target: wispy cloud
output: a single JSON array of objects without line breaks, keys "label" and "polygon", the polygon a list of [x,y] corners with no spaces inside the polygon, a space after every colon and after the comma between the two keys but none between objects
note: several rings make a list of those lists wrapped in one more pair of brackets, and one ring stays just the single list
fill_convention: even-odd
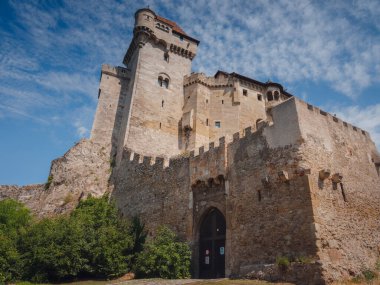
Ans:
[{"label": "wispy cloud", "polygon": [[[341,0],[330,2],[303,0],[279,0],[274,3],[263,0],[251,1],[203,0],[183,1],[165,0],[136,2],[132,1],[85,1],[65,0],[60,2],[14,1],[10,2],[16,16],[15,21],[8,24],[8,29],[0,31],[1,40],[0,45],[0,98],[6,98],[6,104],[29,114],[37,113],[42,108],[50,111],[38,114],[47,121],[55,111],[64,119],[75,110],[87,108],[94,110],[101,63],[120,64],[132,36],[134,12],[139,8],[149,5],[159,14],[177,21],[187,33],[201,41],[197,55],[193,63],[193,70],[212,74],[219,69],[238,72],[262,80],[273,79],[287,86],[298,86],[304,82],[323,83],[354,100],[364,95],[363,90],[380,82],[380,3],[375,0]],[[83,136],[91,127],[91,119],[83,120],[81,124],[72,124]],[[302,91],[297,96],[303,97],[307,94]],[[307,92],[308,99],[313,95]]]}]

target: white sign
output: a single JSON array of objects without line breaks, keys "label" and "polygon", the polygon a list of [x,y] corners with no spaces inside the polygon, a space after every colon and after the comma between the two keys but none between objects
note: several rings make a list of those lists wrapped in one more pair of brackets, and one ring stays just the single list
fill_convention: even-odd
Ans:
[{"label": "white sign", "polygon": [[224,247],[220,247],[220,255],[224,255],[225,249]]},{"label": "white sign", "polygon": [[209,260],[210,262],[209,257],[210,256],[206,256],[205,259],[205,264],[209,264]]}]

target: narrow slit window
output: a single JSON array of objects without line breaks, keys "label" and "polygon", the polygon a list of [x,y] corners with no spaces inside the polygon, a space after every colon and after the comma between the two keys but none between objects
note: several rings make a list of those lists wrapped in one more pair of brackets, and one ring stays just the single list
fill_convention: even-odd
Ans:
[{"label": "narrow slit window", "polygon": [[222,100],[222,104],[224,104],[224,100]]},{"label": "narrow slit window", "polygon": [[206,126],[208,126],[209,125],[208,118],[206,120]]},{"label": "narrow slit window", "polygon": [[162,100],[162,107],[164,107],[164,100]]}]

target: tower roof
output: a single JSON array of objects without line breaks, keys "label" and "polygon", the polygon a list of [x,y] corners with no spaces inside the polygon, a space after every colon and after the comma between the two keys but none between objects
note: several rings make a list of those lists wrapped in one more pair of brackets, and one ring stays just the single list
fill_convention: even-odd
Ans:
[{"label": "tower roof", "polygon": [[158,15],[156,15],[157,20],[158,20],[170,26],[171,26],[172,30],[180,34],[187,36],[187,35],[179,25],[173,21],[170,20],[165,18]]}]

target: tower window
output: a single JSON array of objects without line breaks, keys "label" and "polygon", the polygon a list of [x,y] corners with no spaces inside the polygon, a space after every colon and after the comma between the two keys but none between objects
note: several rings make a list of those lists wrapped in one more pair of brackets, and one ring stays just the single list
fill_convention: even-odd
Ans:
[{"label": "tower window", "polygon": [[248,95],[248,91],[245,89],[243,89],[243,95],[246,96]]},{"label": "tower window", "polygon": [[221,128],[221,122],[219,121],[215,121],[215,128]]},{"label": "tower window", "polygon": [[222,104],[224,104],[224,100],[222,100]]},{"label": "tower window", "polygon": [[164,100],[162,100],[162,107],[164,107]]},{"label": "tower window", "polygon": [[169,86],[169,77],[165,74],[160,74],[158,78],[158,84],[161,88],[162,87],[168,88]]},{"label": "tower window", "polygon": [[180,41],[183,41],[184,37],[183,39],[183,36],[180,36]]},{"label": "tower window", "polygon": [[208,104],[208,99],[206,99],[206,104]]},{"label": "tower window", "polygon": [[257,98],[259,101],[262,101],[262,96],[263,95],[259,94],[258,93]]},{"label": "tower window", "polygon": [[206,126],[208,126],[209,125],[208,118],[206,120]]},{"label": "tower window", "polygon": [[267,94],[267,100],[269,101],[273,101],[273,95],[271,91],[268,91]]},{"label": "tower window", "polygon": [[280,92],[276,91],[274,93],[274,98],[277,102],[279,99],[279,93]]},{"label": "tower window", "polygon": [[169,55],[166,51],[164,54],[164,60],[167,62],[169,62]]}]

